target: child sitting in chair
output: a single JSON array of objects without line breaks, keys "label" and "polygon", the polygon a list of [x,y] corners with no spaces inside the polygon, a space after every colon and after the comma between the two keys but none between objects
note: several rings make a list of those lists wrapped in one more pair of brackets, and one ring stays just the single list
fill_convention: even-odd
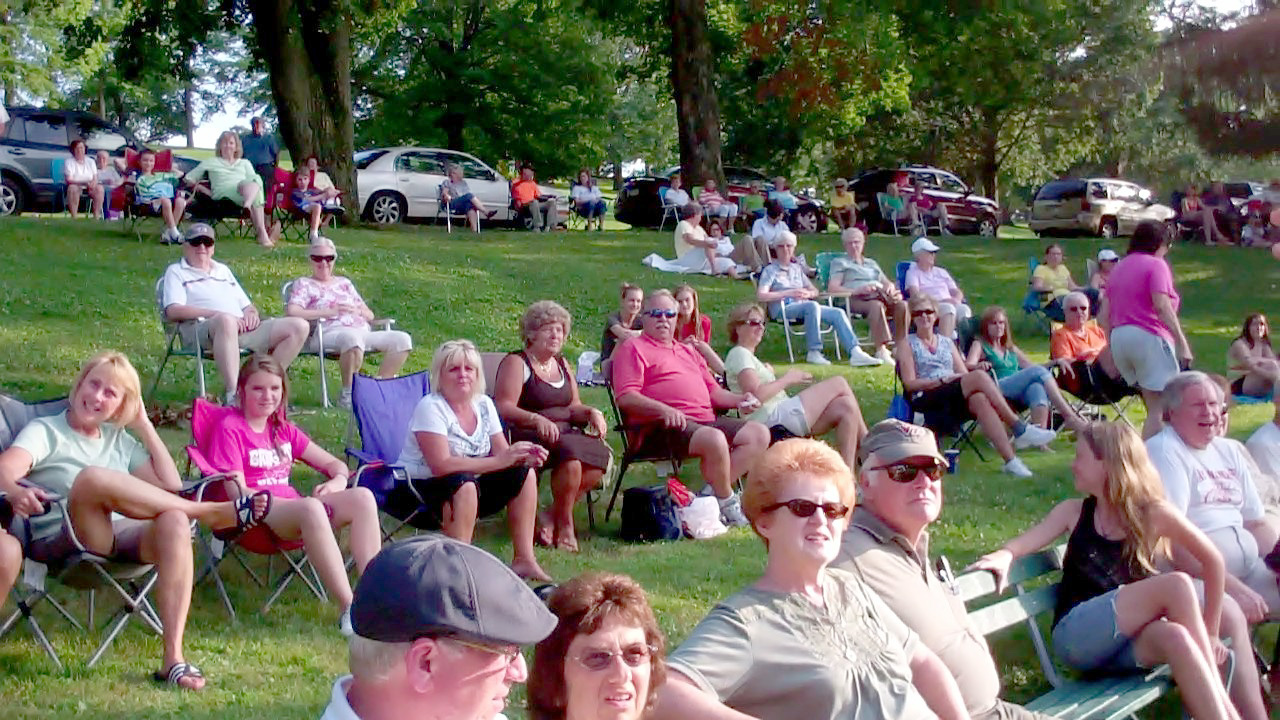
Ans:
[{"label": "child sitting in chair", "polygon": [[307,168],[302,168],[294,176],[295,186],[291,193],[293,205],[299,212],[308,217],[310,225],[309,239],[313,241],[319,236],[319,227],[326,212],[334,212],[341,207],[335,203],[340,193],[336,188],[318,189],[311,186],[311,176]]}]

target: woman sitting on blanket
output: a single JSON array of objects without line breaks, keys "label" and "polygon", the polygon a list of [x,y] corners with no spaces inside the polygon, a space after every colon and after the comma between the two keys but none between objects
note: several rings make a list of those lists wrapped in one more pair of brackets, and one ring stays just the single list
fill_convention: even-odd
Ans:
[{"label": "woman sitting on blanket", "polygon": [[648,255],[642,262],[658,271],[684,273],[699,273],[737,277],[736,262],[728,256],[733,252],[733,243],[723,237],[718,240],[709,238],[702,226],[702,206],[695,202],[690,202],[681,208],[682,219],[677,225],[674,235],[674,247],[676,258],[670,261],[665,260],[655,254]]},{"label": "woman sitting on blanket", "polygon": [[[1250,652],[1251,638],[1242,611],[1224,591],[1226,570],[1222,558],[1207,537],[1166,501],[1161,481],[1138,434],[1123,422],[1094,423],[1080,432],[1072,467],[1076,488],[1087,497],[1062,501],[1038,524],[994,552],[980,558],[972,567],[992,571],[1002,591],[1013,560],[1051,545],[1066,533],[1069,537],[1053,626],[1054,651],[1066,664],[1083,672],[1130,672],[1168,662],[1189,714],[1197,719],[1265,719],[1257,669]],[[1229,694],[1218,671],[1228,652],[1219,638],[1230,638],[1237,655]],[[1170,562],[1178,571],[1161,572],[1158,568]]]}]

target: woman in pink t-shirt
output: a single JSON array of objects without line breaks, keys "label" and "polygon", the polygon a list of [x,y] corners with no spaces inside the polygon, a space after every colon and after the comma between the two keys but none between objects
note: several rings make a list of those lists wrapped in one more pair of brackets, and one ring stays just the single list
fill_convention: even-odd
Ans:
[{"label": "woman in pink t-shirt", "polygon": [[[350,525],[350,546],[358,576],[382,545],[375,498],[366,488],[349,488],[347,465],[310,440],[304,432],[286,419],[288,389],[285,371],[268,355],[253,355],[242,365],[237,382],[238,408],[229,408],[205,452],[210,463],[222,472],[233,473],[247,492],[265,490],[273,496],[264,524],[282,541],[302,540],[307,556],[325,587],[342,611],[342,630],[347,633],[352,592],[335,532]],[[294,460],[302,460],[329,478],[312,489],[311,497],[304,497],[288,482]]]},{"label": "woman in pink t-shirt", "polygon": [[1193,356],[1177,316],[1180,301],[1166,257],[1173,237],[1161,223],[1147,221],[1138,225],[1131,239],[1127,254],[1111,272],[1098,318],[1100,325],[1108,332],[1110,349],[1117,368],[1128,384],[1139,388],[1147,409],[1147,418],[1143,427],[1143,438],[1149,438],[1164,426],[1159,411],[1159,397],[1165,386],[1182,368],[1190,366]]},{"label": "woman in pink t-shirt", "polygon": [[712,372],[721,376],[724,372],[724,364],[722,360],[710,345],[712,326],[710,317],[700,313],[697,291],[690,284],[681,284],[674,292],[678,312],[674,337],[676,341],[685,343],[695,349],[703,356]]}]

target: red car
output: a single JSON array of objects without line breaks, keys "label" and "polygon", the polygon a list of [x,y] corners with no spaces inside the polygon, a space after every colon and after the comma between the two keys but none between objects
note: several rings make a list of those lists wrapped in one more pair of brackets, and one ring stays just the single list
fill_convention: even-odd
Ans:
[{"label": "red car", "polygon": [[[973,194],[972,190],[954,174],[945,170],[921,165],[913,165],[895,169],[877,169],[865,172],[850,182],[849,189],[855,194],[859,217],[871,230],[892,231],[887,221],[882,217],[876,197],[892,181],[898,181],[899,186],[920,182],[926,196],[946,207],[951,230],[958,234],[974,234],[994,238],[1000,223],[1000,212],[997,204],[991,199]],[[901,195],[908,196],[913,191],[905,186]]]}]

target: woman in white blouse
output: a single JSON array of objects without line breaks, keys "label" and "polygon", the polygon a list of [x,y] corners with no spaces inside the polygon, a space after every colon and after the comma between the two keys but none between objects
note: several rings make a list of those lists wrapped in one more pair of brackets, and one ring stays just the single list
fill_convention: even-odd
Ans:
[{"label": "woman in white blouse", "polygon": [[66,185],[66,203],[72,218],[78,217],[79,205],[82,193],[88,193],[92,201],[92,217],[99,217],[102,213],[104,197],[104,190],[98,180],[98,166],[95,160],[87,156],[87,146],[83,139],[77,138],[70,144],[71,159],[65,162],[63,168],[63,179]]}]

